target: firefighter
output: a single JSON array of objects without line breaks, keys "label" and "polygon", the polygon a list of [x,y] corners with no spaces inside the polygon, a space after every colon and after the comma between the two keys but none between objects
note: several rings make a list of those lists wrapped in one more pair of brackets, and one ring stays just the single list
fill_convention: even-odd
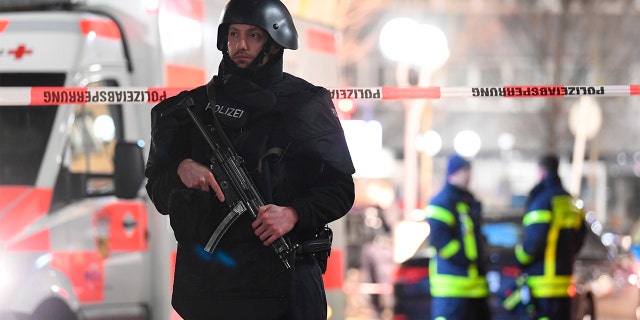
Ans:
[{"label": "firefighter", "polygon": [[454,154],[449,156],[445,184],[443,188],[430,202],[426,209],[427,219],[432,231],[429,237],[430,245],[436,250],[436,255],[430,261],[429,271],[430,277],[430,292],[432,297],[431,312],[431,319],[438,320],[458,320],[475,319],[482,320],[491,318],[490,312],[487,300],[488,288],[485,276],[486,270],[483,262],[482,237],[480,232],[481,216],[481,205],[468,189],[471,175],[471,163],[459,155]]},{"label": "firefighter", "polygon": [[554,320],[563,320],[570,319],[571,302],[569,291],[575,258],[582,245],[586,231],[586,226],[584,222],[584,213],[576,200],[563,187],[558,172],[559,161],[556,155],[543,155],[538,162],[539,183],[531,190],[526,202],[526,212],[522,220],[523,228],[523,238],[521,243],[516,246],[515,250],[516,258],[521,265],[523,272],[527,274],[527,284],[530,288],[533,301],[535,319]]}]

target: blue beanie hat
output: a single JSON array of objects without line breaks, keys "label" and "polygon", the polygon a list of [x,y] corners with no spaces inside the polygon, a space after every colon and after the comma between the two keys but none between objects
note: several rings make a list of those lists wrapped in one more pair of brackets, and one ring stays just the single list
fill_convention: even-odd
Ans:
[{"label": "blue beanie hat", "polygon": [[470,162],[465,159],[459,155],[457,154],[453,154],[449,156],[447,170],[447,176],[449,176],[459,170],[463,168],[470,167]]}]

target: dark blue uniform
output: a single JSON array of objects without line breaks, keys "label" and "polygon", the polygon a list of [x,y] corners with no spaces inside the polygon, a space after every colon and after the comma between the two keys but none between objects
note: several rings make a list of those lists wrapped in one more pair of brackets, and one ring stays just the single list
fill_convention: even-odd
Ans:
[{"label": "dark blue uniform", "polygon": [[482,258],[481,235],[480,231],[481,217],[481,204],[467,191],[459,188],[447,182],[444,187],[431,201],[426,209],[427,217],[431,230],[429,238],[430,245],[434,247],[437,254],[430,262],[430,289],[432,297],[432,319],[440,320],[469,319],[490,319],[490,314],[486,300],[488,290]]},{"label": "dark blue uniform", "polygon": [[571,277],[576,256],[582,245],[586,229],[583,210],[576,205],[576,201],[562,186],[560,178],[557,174],[549,174],[530,193],[527,208],[527,212],[523,218],[523,236],[522,243],[516,247],[516,256],[528,278],[527,283],[531,290],[537,319],[570,319],[571,304],[568,290],[571,284]]}]

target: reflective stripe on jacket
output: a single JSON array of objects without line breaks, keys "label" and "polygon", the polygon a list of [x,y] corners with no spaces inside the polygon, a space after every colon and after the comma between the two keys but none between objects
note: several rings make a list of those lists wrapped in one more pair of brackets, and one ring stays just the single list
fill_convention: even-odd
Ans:
[{"label": "reflective stripe on jacket", "polygon": [[568,290],[571,284],[571,277],[574,260],[582,242],[584,211],[575,205],[575,200],[572,196],[565,194],[551,196],[549,203],[551,208],[547,209],[540,208],[529,211],[523,218],[523,225],[525,233],[524,243],[517,246],[515,251],[517,260],[526,267],[529,277],[527,282],[531,289],[533,296],[539,298],[565,297],[569,296]]},{"label": "reflective stripe on jacket", "polygon": [[[426,209],[427,218],[432,229],[431,236],[431,244],[437,252],[436,256],[430,260],[430,288],[432,296],[437,297],[483,298],[488,295],[487,282],[483,271],[479,269],[478,260],[480,254],[477,240],[476,240],[479,230],[470,213],[471,209],[469,204],[463,201],[453,202],[445,201],[441,203],[435,199]],[[451,208],[447,208],[446,202],[455,203]],[[448,184],[442,192],[450,191],[447,187],[452,187]]]}]

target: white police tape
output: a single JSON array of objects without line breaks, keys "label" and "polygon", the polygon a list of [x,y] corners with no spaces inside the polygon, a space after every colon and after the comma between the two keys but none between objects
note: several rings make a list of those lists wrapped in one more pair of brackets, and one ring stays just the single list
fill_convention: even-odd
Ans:
[{"label": "white police tape", "polygon": [[[354,87],[328,88],[333,99],[376,100],[436,99],[447,98],[477,98],[488,97],[511,98],[560,97],[592,96],[597,97],[620,96],[631,96],[640,95],[640,84],[638,85],[624,85],[602,86],[580,85],[565,86],[561,85],[503,86],[497,87],[419,87],[415,86],[405,87],[390,86],[372,87]],[[11,87],[0,87],[0,105],[25,105],[40,106],[66,104],[106,103],[154,104],[189,88],[159,87]]]}]

